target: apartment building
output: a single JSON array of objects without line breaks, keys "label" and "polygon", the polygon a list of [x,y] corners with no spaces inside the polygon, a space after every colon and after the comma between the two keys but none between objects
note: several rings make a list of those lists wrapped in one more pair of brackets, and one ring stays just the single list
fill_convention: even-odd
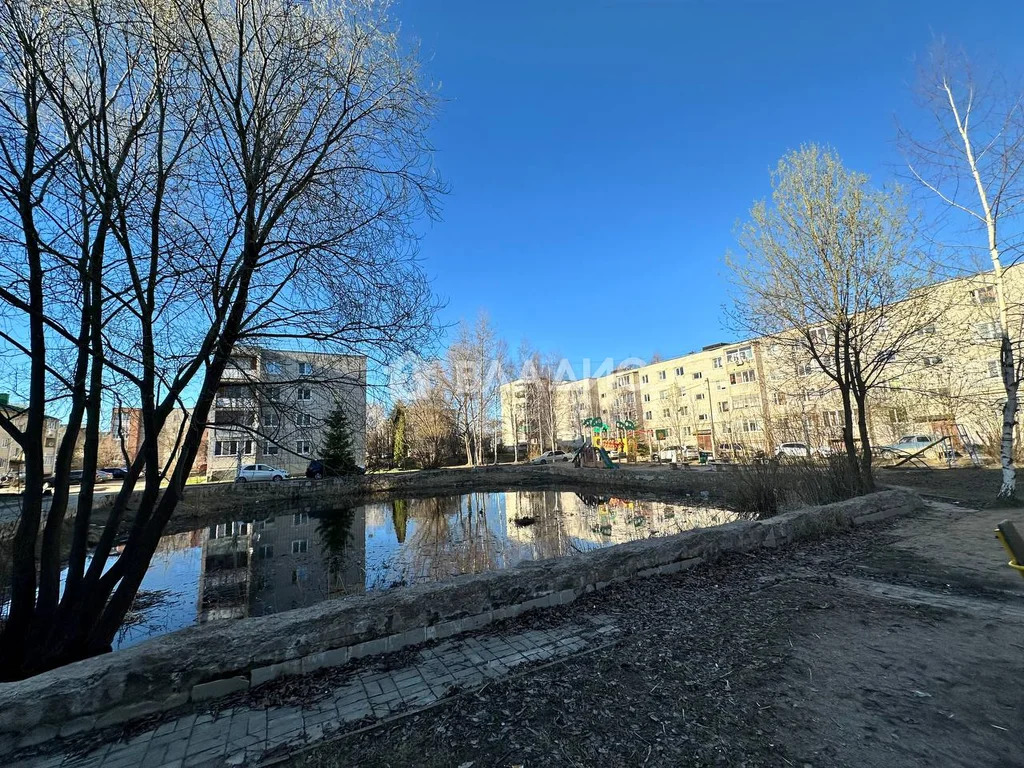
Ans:
[{"label": "apartment building", "polygon": [[310,460],[318,456],[324,440],[327,419],[336,408],[343,408],[350,426],[354,460],[365,465],[366,385],[366,358],[359,356],[252,348],[238,351],[222,378],[208,422],[207,478],[221,480],[233,478],[242,465],[262,462],[283,469],[294,476],[303,474]]},{"label": "apartment building", "polygon": [[[57,450],[65,431],[64,426],[58,418],[48,416],[44,418],[43,441],[43,474],[53,474]],[[24,453],[16,441],[10,435],[0,431],[0,476],[18,477],[24,470]],[[27,426],[28,412],[24,407],[8,404],[8,395],[0,394],[0,408],[18,429],[23,429]]]},{"label": "apartment building", "polygon": [[[685,447],[710,451],[719,456],[741,456],[774,451],[781,442],[803,441],[815,448],[837,448],[842,445],[843,405],[836,386],[803,350],[775,339],[752,339],[728,344],[711,344],[697,352],[586,380],[596,399],[588,416],[598,416],[608,425],[628,418],[640,427],[654,448]],[[1004,396],[999,367],[999,330],[995,287],[991,272],[930,285],[913,298],[923,320],[909,339],[901,338],[898,348],[887,349],[884,323],[871,353],[885,362],[877,385],[868,400],[869,427],[875,445],[891,444],[903,434],[916,432],[950,436],[957,448],[963,436],[976,445],[992,440],[998,432]],[[1024,327],[1024,268],[1021,264],[1005,271],[1012,334],[1019,337]],[[559,390],[578,386],[579,382],[558,383]],[[516,388],[502,389],[504,422],[504,399]]]},{"label": "apartment building", "polygon": [[[118,448],[117,464],[124,463],[119,451],[122,446],[130,461],[135,458],[141,450],[145,435],[141,408],[118,407],[112,411],[110,434],[115,441]],[[185,424],[191,417],[190,413],[175,408],[168,416],[157,440],[158,457],[162,468],[177,449]],[[205,450],[199,457],[198,463],[205,461]],[[105,460],[101,458],[101,467]]]}]

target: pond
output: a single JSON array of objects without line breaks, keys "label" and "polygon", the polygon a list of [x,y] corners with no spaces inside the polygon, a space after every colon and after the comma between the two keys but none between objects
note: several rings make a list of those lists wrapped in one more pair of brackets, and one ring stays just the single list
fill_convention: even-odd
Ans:
[{"label": "pond", "polygon": [[231,519],[163,537],[144,579],[135,606],[115,640],[115,647],[126,647],[147,638],[199,623],[262,615],[307,606],[326,599],[511,567],[523,561],[569,556],[596,548],[730,522],[737,516],[732,512],[703,505],[581,495],[570,491],[509,491],[397,500],[326,511],[306,507],[260,519],[247,510],[245,519]]}]

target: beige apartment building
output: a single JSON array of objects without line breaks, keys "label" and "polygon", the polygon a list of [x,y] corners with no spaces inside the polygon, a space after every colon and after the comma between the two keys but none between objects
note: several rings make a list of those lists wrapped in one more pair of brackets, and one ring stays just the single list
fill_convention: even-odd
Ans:
[{"label": "beige apartment building", "polygon": [[[556,402],[582,403],[571,416],[559,408],[557,435],[563,443],[581,434],[579,426],[587,416],[598,416],[613,429],[618,420],[633,420],[654,449],[684,447],[710,451],[721,458],[774,452],[783,442],[803,442],[815,449],[834,449],[842,445],[842,402],[834,384],[803,351],[774,339],[754,339],[728,344],[712,344],[696,352],[582,381],[558,383]],[[873,353],[882,357],[879,380],[868,401],[869,426],[875,445],[893,444],[903,434],[949,435],[956,449],[965,441],[979,446],[993,441],[998,433],[1003,390],[999,369],[999,329],[995,288],[991,272],[933,284],[912,299],[917,324],[908,339],[905,328],[892,330],[891,336],[900,335],[898,347],[887,349],[887,328],[882,321]],[[1024,327],[1024,264],[1005,271],[1012,337],[1020,338]],[[507,444],[512,436],[510,417],[514,393],[529,390],[519,381],[502,387],[503,434]]]},{"label": "beige apartment building", "polygon": [[324,440],[327,419],[337,407],[343,408],[349,423],[354,460],[365,466],[366,382],[366,358],[361,356],[261,349],[239,350],[224,374],[209,418],[208,433],[207,478],[213,480],[233,479],[241,466],[262,463],[286,470],[291,475],[303,475],[310,460],[318,457]]}]

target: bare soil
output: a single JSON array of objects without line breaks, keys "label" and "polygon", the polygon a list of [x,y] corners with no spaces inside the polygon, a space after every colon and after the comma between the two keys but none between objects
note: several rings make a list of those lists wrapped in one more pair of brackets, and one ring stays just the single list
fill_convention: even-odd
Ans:
[{"label": "bare soil", "polygon": [[998,515],[938,503],[918,517],[870,527],[798,548],[756,557],[739,557],[676,576],[638,580],[580,600],[566,608],[528,614],[516,623],[548,625],[597,613],[613,616],[623,631],[615,643],[554,664],[537,666],[513,678],[450,697],[433,708],[347,735],[291,759],[294,766],[419,766],[457,768],[497,766],[1024,766],[1020,728],[1024,715],[1024,582],[1009,567],[991,532]]}]

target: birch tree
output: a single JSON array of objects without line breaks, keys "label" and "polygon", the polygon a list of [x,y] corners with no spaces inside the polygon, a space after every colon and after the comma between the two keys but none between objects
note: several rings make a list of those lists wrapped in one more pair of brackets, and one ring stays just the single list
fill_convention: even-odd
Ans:
[{"label": "birch tree", "polygon": [[756,202],[737,235],[742,252],[727,257],[738,289],[734,317],[743,330],[790,352],[803,374],[817,373],[833,386],[841,401],[843,442],[850,480],[856,490],[873,490],[872,448],[868,416],[868,394],[899,374],[914,358],[910,349],[922,337],[916,331],[934,320],[935,308],[925,303],[918,289],[928,282],[927,262],[915,243],[915,231],[900,189],[873,189],[866,176],[846,169],[834,151],[810,145],[785,155],[772,175],[772,200]]},{"label": "birch tree", "polygon": [[1024,199],[1024,90],[995,77],[984,88],[978,84],[965,57],[957,55],[940,45],[931,53],[919,92],[925,110],[932,116],[928,136],[903,133],[901,137],[911,176],[942,204],[968,224],[972,233],[977,233],[992,272],[997,302],[1000,372],[1004,395],[1001,406],[1000,459],[1002,478],[998,497],[1007,501],[1016,497],[1016,468],[1014,460],[1014,444],[1019,404],[1019,387],[1024,371],[1021,359],[1022,328],[1011,317],[1004,275],[1007,255],[1019,247],[1021,203]]}]

